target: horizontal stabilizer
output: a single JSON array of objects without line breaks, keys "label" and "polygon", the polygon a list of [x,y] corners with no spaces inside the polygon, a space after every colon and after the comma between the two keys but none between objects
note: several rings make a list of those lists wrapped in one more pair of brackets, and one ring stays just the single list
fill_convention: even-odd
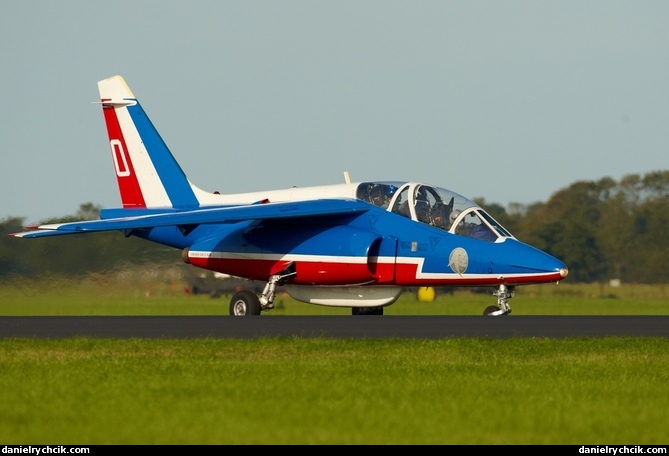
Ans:
[{"label": "horizontal stabilizer", "polygon": [[104,106],[113,106],[111,107],[120,106],[132,106],[137,104],[137,100],[133,99],[110,99],[106,100],[103,100],[99,102],[91,102],[94,104],[101,104]]}]

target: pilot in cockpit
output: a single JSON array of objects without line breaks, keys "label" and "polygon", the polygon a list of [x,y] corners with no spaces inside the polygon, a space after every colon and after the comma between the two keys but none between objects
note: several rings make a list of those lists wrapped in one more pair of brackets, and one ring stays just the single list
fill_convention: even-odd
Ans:
[{"label": "pilot in cockpit", "polygon": [[443,202],[441,195],[434,188],[427,186],[421,186],[416,189],[415,204],[416,217],[420,221],[444,230],[448,230],[450,226],[450,215],[453,208],[453,197],[447,204]]},{"label": "pilot in cockpit", "polygon": [[414,206],[416,214],[417,220],[424,223],[431,224],[431,211],[432,207],[429,200],[427,192],[424,186],[419,186],[416,191],[415,198],[415,202]]},{"label": "pilot in cockpit", "polygon": [[380,207],[382,206],[384,197],[383,193],[383,188],[381,184],[375,184],[368,189],[369,197],[369,201],[373,204]]},{"label": "pilot in cockpit", "polygon": [[388,208],[393,197],[398,188],[396,186],[392,185],[387,185],[384,189],[384,196],[383,203],[381,207],[386,209]]},{"label": "pilot in cockpit", "polygon": [[387,209],[392,198],[394,194],[397,190],[397,187],[393,185],[375,184],[370,188],[369,192],[369,196],[370,200],[373,204],[382,208]]}]

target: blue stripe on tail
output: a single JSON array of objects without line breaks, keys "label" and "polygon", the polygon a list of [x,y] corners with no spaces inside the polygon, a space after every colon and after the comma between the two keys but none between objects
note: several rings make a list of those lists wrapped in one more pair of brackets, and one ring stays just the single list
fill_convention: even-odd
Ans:
[{"label": "blue stripe on tail", "polygon": [[127,107],[129,113],[162,183],[174,208],[182,209],[198,207],[199,203],[185,174],[175,159],[167,146],[139,103]]}]

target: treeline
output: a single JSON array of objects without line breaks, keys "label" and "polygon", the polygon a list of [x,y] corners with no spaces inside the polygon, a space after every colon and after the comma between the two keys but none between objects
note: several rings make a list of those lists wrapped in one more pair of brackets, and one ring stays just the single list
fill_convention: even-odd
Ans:
[{"label": "treeline", "polygon": [[[516,237],[563,260],[570,269],[569,281],[590,283],[606,281],[615,278],[625,283],[669,283],[669,171],[656,171],[641,175],[627,175],[618,182],[611,178],[604,178],[598,181],[579,181],[553,194],[548,202],[537,202],[529,205],[513,204],[506,208],[494,203],[490,204],[483,199],[476,199],[477,203],[486,209]],[[179,251],[131,237],[126,240],[120,232],[101,233],[28,240],[12,238],[7,234],[23,230],[24,217],[10,217],[0,221],[0,278],[7,278],[17,274],[32,277],[47,274],[76,274],[120,270],[131,264],[140,266],[161,263],[173,263],[181,261]],[[91,203],[82,204],[77,214],[59,219],[45,220],[41,223],[53,223],[96,218],[99,208]]]}]

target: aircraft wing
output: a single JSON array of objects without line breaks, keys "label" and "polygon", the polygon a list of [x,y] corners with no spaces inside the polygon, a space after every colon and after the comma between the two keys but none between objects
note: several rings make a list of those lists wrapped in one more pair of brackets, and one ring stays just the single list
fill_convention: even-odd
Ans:
[{"label": "aircraft wing", "polygon": [[119,230],[126,230],[164,226],[232,223],[242,221],[255,220],[344,215],[364,212],[370,210],[370,205],[361,201],[353,199],[322,199],[293,202],[271,203],[238,206],[220,207],[146,214],[133,216],[45,225],[37,226],[32,230],[19,233],[13,233],[11,236],[29,238]]}]

